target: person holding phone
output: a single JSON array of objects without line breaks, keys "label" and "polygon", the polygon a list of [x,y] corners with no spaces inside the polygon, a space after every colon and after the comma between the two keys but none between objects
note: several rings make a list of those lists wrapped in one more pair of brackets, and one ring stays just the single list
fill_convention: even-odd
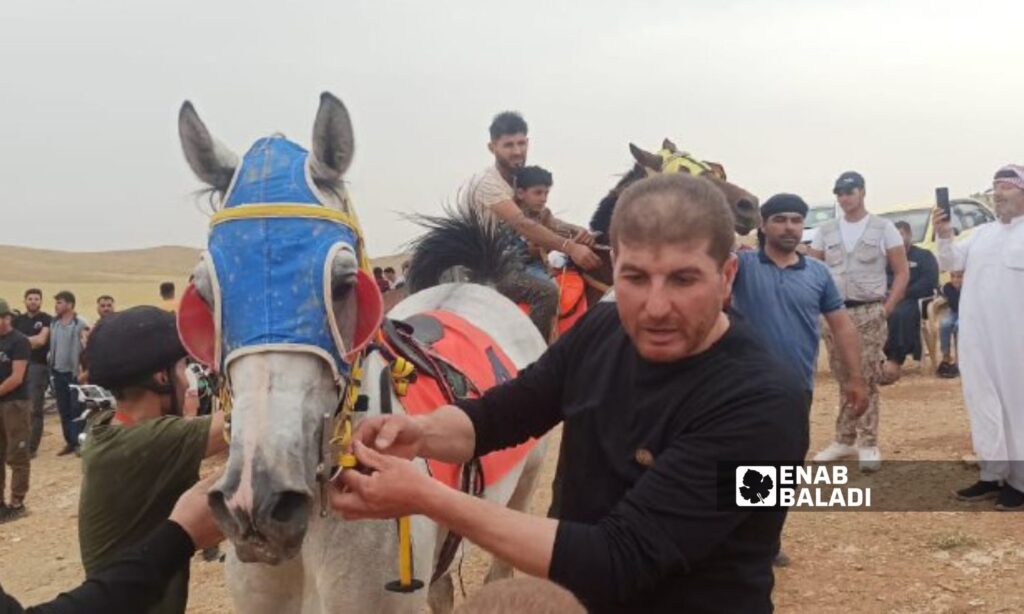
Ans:
[{"label": "person holding phone", "polygon": [[959,366],[965,403],[970,419],[974,451],[979,458],[980,474],[977,483],[954,492],[964,502],[996,498],[996,509],[1003,511],[1024,511],[1024,380],[1021,368],[1024,363],[1024,331],[1020,316],[1024,298],[1024,165],[1007,165],[996,171],[993,181],[993,200],[998,222],[981,226],[968,236],[956,242],[947,210],[937,207],[933,214],[933,223],[938,239],[939,265],[945,271],[965,271],[959,306]]}]

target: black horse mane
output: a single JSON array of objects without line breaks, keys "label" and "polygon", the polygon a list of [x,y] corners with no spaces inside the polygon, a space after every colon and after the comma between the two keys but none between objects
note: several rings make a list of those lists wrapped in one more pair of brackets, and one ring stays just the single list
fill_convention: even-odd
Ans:
[{"label": "black horse mane", "polygon": [[[498,223],[481,213],[474,207],[446,207],[440,216],[413,214],[406,217],[424,228],[426,232],[410,244],[412,254],[406,280],[410,294],[449,281],[463,281],[490,286],[517,303],[524,303],[530,306],[530,317],[544,338],[548,340],[558,304],[557,291],[552,284],[535,279],[525,272],[525,259],[518,243],[518,235],[507,225]],[[459,278],[452,278],[452,272],[457,272]]]},{"label": "black horse mane", "polygon": [[609,244],[609,232],[612,215],[621,191],[630,185],[646,176],[646,171],[638,163],[632,168],[600,202],[590,221],[590,230],[600,233],[598,241],[603,244]]},{"label": "black horse mane", "polygon": [[468,277],[467,282],[492,285],[522,270],[525,265],[515,244],[515,236],[511,229],[483,217],[475,208],[445,206],[443,215],[412,214],[405,217],[424,228],[426,232],[412,242],[410,246],[412,255],[406,281],[411,293],[437,285],[452,268],[461,266]]}]

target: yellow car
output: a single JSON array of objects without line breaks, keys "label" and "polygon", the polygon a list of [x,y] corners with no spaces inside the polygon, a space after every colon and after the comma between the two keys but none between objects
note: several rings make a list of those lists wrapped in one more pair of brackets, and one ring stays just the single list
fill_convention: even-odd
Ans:
[{"label": "yellow car", "polygon": [[[937,256],[937,245],[931,217],[935,206],[931,204],[912,204],[888,207],[875,213],[894,222],[904,221],[910,224],[914,245],[930,251]],[[996,220],[994,213],[980,202],[970,199],[951,199],[952,223],[955,234],[959,237],[967,235],[976,227]]]}]

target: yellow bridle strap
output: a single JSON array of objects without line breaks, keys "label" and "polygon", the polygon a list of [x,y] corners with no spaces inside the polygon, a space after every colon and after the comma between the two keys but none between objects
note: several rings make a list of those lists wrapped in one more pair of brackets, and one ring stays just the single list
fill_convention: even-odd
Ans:
[{"label": "yellow bridle strap", "polygon": [[356,456],[350,450],[352,439],[352,418],[359,395],[362,379],[362,354],[353,361],[349,377],[349,383],[345,390],[334,426],[334,432],[329,444],[337,447],[336,465],[345,469],[354,468],[357,464]]},{"label": "yellow bridle strap", "polygon": [[273,204],[250,204],[237,206],[220,210],[213,214],[210,219],[210,226],[234,220],[268,218],[293,218],[322,219],[337,222],[345,225],[352,229],[357,236],[360,268],[367,272],[371,272],[371,265],[366,252],[364,238],[358,219],[356,215],[317,205],[298,203],[275,203]]},{"label": "yellow bridle strap", "polygon": [[668,150],[662,150],[657,153],[663,160],[662,168],[661,172],[668,174],[680,172],[683,169],[691,175],[698,176],[708,173],[723,178],[715,167],[702,161],[693,158],[690,154],[684,153],[672,152]]},{"label": "yellow bridle strap", "polygon": [[266,218],[300,218],[323,219],[337,222],[348,226],[361,236],[358,222],[351,214],[321,206],[297,203],[277,203],[271,204],[241,205],[216,211],[209,221],[211,227],[224,222],[243,219]]}]

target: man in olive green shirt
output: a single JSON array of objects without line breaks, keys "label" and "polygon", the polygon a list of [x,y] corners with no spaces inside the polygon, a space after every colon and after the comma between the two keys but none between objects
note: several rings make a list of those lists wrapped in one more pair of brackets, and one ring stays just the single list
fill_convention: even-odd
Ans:
[{"label": "man in olive green shirt", "polygon": [[[139,542],[167,517],[179,496],[198,480],[201,459],[225,449],[222,414],[197,418],[182,418],[184,405],[198,402],[185,374],[186,353],[179,340],[174,315],[154,307],[137,307],[105,317],[94,327],[87,349],[91,381],[112,391],[117,399],[117,411],[106,411],[90,420],[90,427],[82,453],[83,471],[79,516],[79,537],[83,564],[88,576],[118,555],[124,548]],[[179,614],[185,611],[188,592],[188,566],[175,574],[161,603],[147,611]]]}]

